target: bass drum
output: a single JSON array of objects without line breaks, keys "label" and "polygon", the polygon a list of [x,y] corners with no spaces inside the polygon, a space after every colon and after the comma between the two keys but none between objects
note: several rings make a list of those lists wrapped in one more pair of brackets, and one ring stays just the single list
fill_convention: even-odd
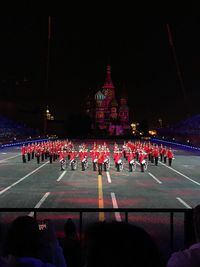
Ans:
[{"label": "bass drum", "polygon": [[61,160],[60,162],[61,166],[61,170],[65,170],[66,166],[65,162],[66,164],[66,161],[65,160]]},{"label": "bass drum", "polygon": [[120,164],[119,162],[119,170],[122,171],[123,169],[123,165],[122,160]]},{"label": "bass drum", "polygon": [[136,169],[136,162],[133,160],[130,162],[132,171],[135,171]]},{"label": "bass drum", "polygon": [[142,162],[144,169],[145,172],[147,169],[147,164],[146,160],[143,160]]},{"label": "bass drum", "polygon": [[104,166],[106,172],[107,171],[110,169],[110,160],[106,160],[106,162],[104,162]]},{"label": "bass drum", "polygon": [[76,160],[72,160],[70,164],[71,164],[71,170],[76,170],[77,168],[77,161]]}]

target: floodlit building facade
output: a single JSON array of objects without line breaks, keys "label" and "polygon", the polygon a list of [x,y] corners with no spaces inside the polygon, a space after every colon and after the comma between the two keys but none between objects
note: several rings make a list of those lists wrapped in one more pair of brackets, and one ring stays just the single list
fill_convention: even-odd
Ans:
[{"label": "floodlit building facade", "polygon": [[113,84],[111,76],[111,66],[107,64],[106,78],[104,83],[100,90],[97,91],[94,96],[90,96],[86,101],[86,113],[91,117],[92,121],[92,129],[98,131],[103,132],[111,136],[116,136],[125,135],[130,133],[129,110],[127,103],[127,99],[124,94],[118,98],[116,96],[115,87]]}]

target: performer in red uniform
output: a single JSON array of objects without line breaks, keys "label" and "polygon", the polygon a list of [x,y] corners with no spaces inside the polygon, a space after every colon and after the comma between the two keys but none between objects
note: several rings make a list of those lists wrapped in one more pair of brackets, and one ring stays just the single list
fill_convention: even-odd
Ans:
[{"label": "performer in red uniform", "polygon": [[31,151],[32,159],[34,159],[35,148],[35,144],[32,143],[31,147]]},{"label": "performer in red uniform", "polygon": [[165,145],[162,150],[162,156],[164,160],[164,163],[166,163],[167,159],[167,149]]},{"label": "performer in red uniform", "polygon": [[99,175],[102,175],[102,167],[105,157],[103,152],[101,151],[100,151],[98,159],[98,171]]},{"label": "performer in red uniform", "polygon": [[96,149],[96,147],[94,147],[93,150],[90,151],[90,155],[92,159],[93,167],[93,171],[96,171],[97,167],[97,165],[99,153]]},{"label": "performer in red uniform", "polygon": [[41,161],[45,161],[44,160],[45,151],[44,144],[41,144],[40,148],[41,160]]},{"label": "performer in red uniform", "polygon": [[129,165],[129,172],[132,172],[133,171],[132,164],[134,163],[135,153],[131,152],[133,151],[128,151],[126,154]]},{"label": "performer in red uniform", "polygon": [[127,160],[128,147],[125,141],[124,142],[124,143],[122,147],[122,150],[124,158]]},{"label": "performer in red uniform", "polygon": [[163,149],[163,145],[161,144],[159,148],[160,161],[162,162],[163,157],[162,153]]},{"label": "performer in red uniform", "polygon": [[38,144],[35,150],[35,155],[37,159],[37,162],[39,165],[40,161],[40,147]]},{"label": "performer in red uniform", "polygon": [[22,157],[22,162],[25,163],[26,163],[26,148],[24,144],[23,145],[21,149]]},{"label": "performer in red uniform", "polygon": [[109,155],[110,157],[110,152],[108,147],[105,147],[103,152],[104,156],[104,162],[103,163],[104,167],[104,171],[108,171],[108,170],[110,167],[110,160]]},{"label": "performer in red uniform", "polygon": [[30,161],[31,157],[31,148],[30,144],[28,144],[27,149],[27,153],[28,161]]},{"label": "performer in red uniform", "polygon": [[53,156],[53,147],[51,147],[53,146],[49,147],[48,151],[50,152],[48,152],[49,156],[50,164],[52,164]]},{"label": "performer in red uniform", "polygon": [[62,149],[59,154],[59,160],[61,165],[61,169],[63,172],[64,168],[64,165],[65,161],[64,156],[64,152]]},{"label": "performer in red uniform", "polygon": [[139,162],[141,166],[141,172],[144,172],[145,159],[147,158],[147,154],[142,151],[139,153]]},{"label": "performer in red uniform", "polygon": [[72,169],[74,171],[77,167],[77,160],[76,162],[77,153],[73,148],[72,151],[68,153],[70,163],[71,167],[71,171]]},{"label": "performer in red uniform", "polygon": [[88,154],[86,149],[81,149],[79,152],[79,157],[81,162],[82,170],[83,171],[85,171],[85,167],[87,162],[87,154]]},{"label": "performer in red uniform", "polygon": [[154,149],[153,154],[155,161],[155,166],[158,166],[158,162],[159,152],[159,148],[157,145]]},{"label": "performer in red uniform", "polygon": [[71,161],[76,159],[77,153],[76,151],[72,149],[71,153],[70,151],[69,154],[69,160]]},{"label": "performer in red uniform", "polygon": [[167,151],[168,165],[171,166],[173,157],[174,157],[174,155],[171,148],[170,147]]},{"label": "performer in red uniform", "polygon": [[122,160],[121,157],[123,156],[121,152],[119,151],[118,150],[115,154],[114,158],[115,164],[116,167],[118,172],[120,171],[120,164],[122,164]]}]

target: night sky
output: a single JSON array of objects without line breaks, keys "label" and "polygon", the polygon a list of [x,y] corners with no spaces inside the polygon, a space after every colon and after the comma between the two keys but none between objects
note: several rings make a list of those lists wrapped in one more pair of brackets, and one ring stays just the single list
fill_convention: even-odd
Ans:
[{"label": "night sky", "polygon": [[[76,16],[52,16],[49,64],[49,72],[48,89],[46,82],[47,51],[48,37],[48,16],[5,16],[0,18],[1,37],[0,50],[0,71],[1,85],[0,89],[3,93],[0,100],[8,99],[28,109],[34,106],[34,110],[40,110],[48,104],[51,111],[56,119],[65,119],[69,114],[80,113],[82,109],[84,100],[90,93],[94,94],[104,83],[106,72],[106,65],[110,63],[112,78],[118,97],[124,89],[128,96],[128,103],[131,110],[132,116],[135,121],[147,120],[156,123],[160,117],[164,124],[170,124],[199,113],[200,85],[200,24],[197,16],[190,14],[178,18],[174,16],[172,20],[152,19],[145,15],[138,17],[134,16],[105,16],[92,17]],[[183,87],[180,83],[172,49],[170,45],[166,26],[169,22],[178,63],[180,67]],[[5,93],[5,88],[9,88],[9,92]],[[17,81],[9,84],[8,80]]]}]

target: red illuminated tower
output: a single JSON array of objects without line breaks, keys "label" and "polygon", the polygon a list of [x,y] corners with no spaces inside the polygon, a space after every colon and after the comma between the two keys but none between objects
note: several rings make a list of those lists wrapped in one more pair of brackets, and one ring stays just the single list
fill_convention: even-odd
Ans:
[{"label": "red illuminated tower", "polygon": [[112,81],[111,76],[111,67],[112,66],[108,65],[107,66],[106,78],[103,86],[102,87],[102,93],[106,96],[107,100],[107,102],[110,102],[114,97],[115,99],[115,88]]}]

